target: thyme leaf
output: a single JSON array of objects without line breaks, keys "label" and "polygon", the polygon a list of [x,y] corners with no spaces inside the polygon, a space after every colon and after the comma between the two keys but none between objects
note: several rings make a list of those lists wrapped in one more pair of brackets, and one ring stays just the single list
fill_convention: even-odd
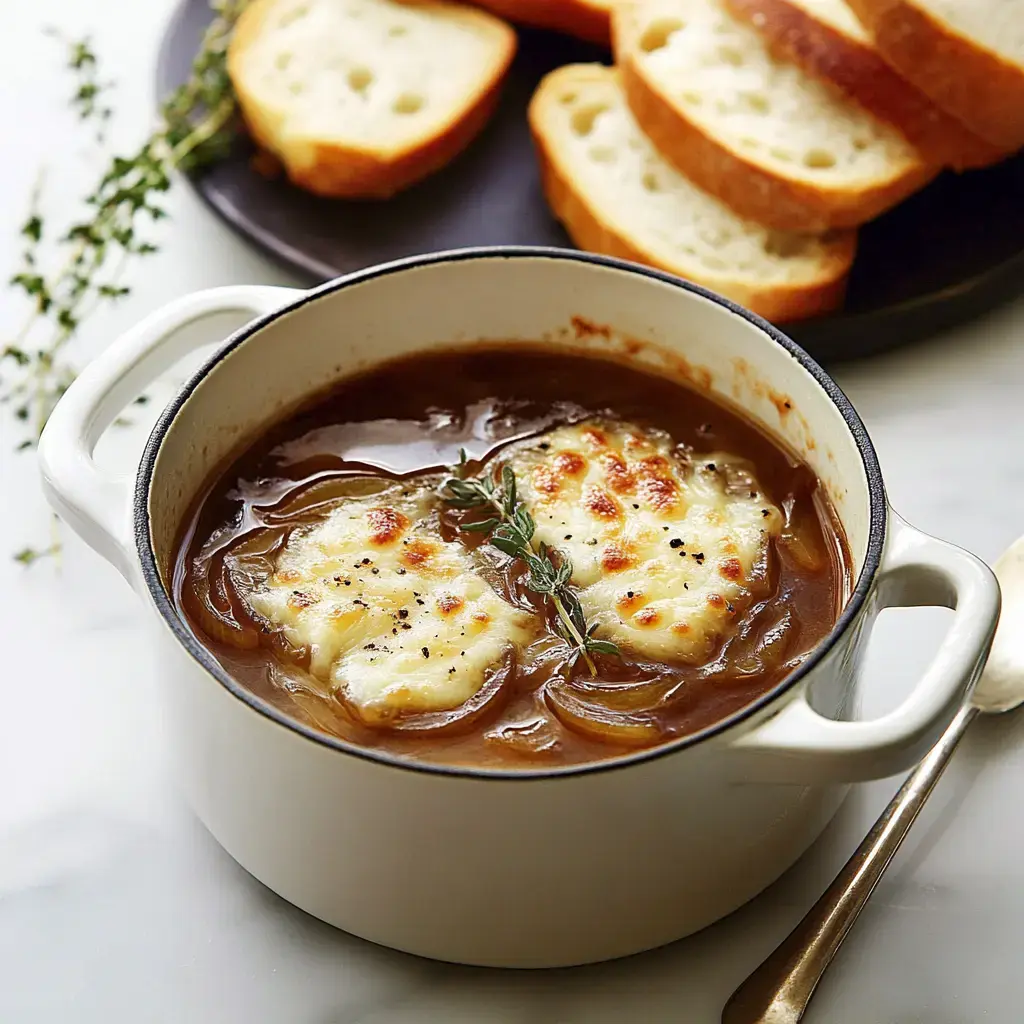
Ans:
[{"label": "thyme leaf", "polygon": [[450,507],[461,510],[486,510],[495,513],[486,519],[460,524],[460,530],[469,533],[486,533],[491,544],[510,557],[522,559],[528,570],[526,587],[550,601],[556,613],[556,628],[569,650],[569,663],[573,664],[582,656],[592,676],[597,674],[592,654],[622,656],[614,642],[594,638],[597,623],[588,626],[578,595],[570,583],[573,571],[572,563],[567,555],[535,540],[536,527],[532,515],[519,499],[515,474],[509,464],[502,467],[499,486],[489,472],[472,478],[469,474],[468,459],[465,450],[460,450],[460,462],[451,468],[452,476],[443,482],[440,491],[441,497]]},{"label": "thyme leaf", "polygon": [[[210,0],[214,16],[202,40],[187,80],[162,104],[153,131],[134,151],[110,156],[94,186],[83,198],[81,219],[62,227],[51,227],[42,211],[42,175],[32,193],[28,211],[19,231],[23,245],[20,265],[8,279],[9,287],[28,301],[28,316],[11,338],[0,338],[0,405],[8,405],[27,433],[15,443],[18,452],[33,448],[53,408],[77,375],[65,352],[97,309],[117,302],[130,294],[130,287],[121,281],[127,267],[159,250],[146,231],[167,215],[164,200],[176,170],[193,170],[225,156],[235,133],[236,101],[226,69],[226,50],[234,26],[249,0]],[[100,62],[89,38],[70,40],[49,29],[66,47],[65,63],[74,79],[70,105],[81,121],[96,131],[97,142],[104,142],[106,126],[113,117],[112,84],[100,74]],[[53,545],[39,553],[28,547],[14,556],[26,565],[53,551]]]}]

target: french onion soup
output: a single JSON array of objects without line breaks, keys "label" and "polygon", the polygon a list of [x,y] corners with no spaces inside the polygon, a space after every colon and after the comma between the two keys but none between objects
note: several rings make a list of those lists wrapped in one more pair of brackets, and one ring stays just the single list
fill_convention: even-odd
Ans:
[{"label": "french onion soup", "polygon": [[542,768],[597,760],[665,743],[722,720],[780,682],[828,634],[849,594],[852,569],[841,526],[810,468],[741,416],[681,382],[605,359],[519,344],[438,353],[399,360],[348,380],[268,432],[221,473],[199,500],[179,546],[174,597],[190,625],[227,672],[256,694],[307,725],[353,743],[420,760],[495,768]]}]

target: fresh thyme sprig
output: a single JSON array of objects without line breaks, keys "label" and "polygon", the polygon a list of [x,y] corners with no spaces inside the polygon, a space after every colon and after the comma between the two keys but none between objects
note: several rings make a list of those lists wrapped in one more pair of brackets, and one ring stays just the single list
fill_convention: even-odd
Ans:
[{"label": "fresh thyme sprig", "polygon": [[77,88],[69,103],[81,120],[97,122],[96,141],[104,141],[106,124],[113,117],[113,109],[108,105],[105,94],[111,90],[113,82],[100,80],[98,72],[98,62],[88,37],[78,41],[70,40],[54,27],[46,32],[67,45],[67,68],[73,72],[77,81]]},{"label": "fresh thyme sprig", "polygon": [[595,638],[596,623],[588,627],[578,596],[570,584],[573,568],[571,560],[561,551],[557,552],[557,565],[552,558],[552,550],[543,541],[535,542],[535,523],[528,509],[518,498],[514,471],[507,465],[502,468],[500,487],[489,472],[477,477],[468,477],[466,450],[460,450],[460,462],[452,469],[453,475],[442,483],[441,494],[447,505],[460,510],[491,509],[495,514],[485,519],[459,524],[463,532],[488,534],[490,543],[509,556],[522,559],[530,570],[525,583],[530,590],[550,599],[557,615],[557,629],[570,650],[570,665],[582,656],[592,676],[597,674],[591,654],[620,655],[618,647],[612,642]]},{"label": "fresh thyme sprig", "polygon": [[[21,265],[8,283],[27,297],[31,307],[25,323],[6,344],[0,343],[0,403],[12,405],[15,418],[25,424],[26,434],[17,444],[18,451],[33,448],[52,410],[75,377],[74,367],[65,357],[65,348],[77,337],[82,323],[98,308],[127,296],[131,289],[120,280],[130,260],[155,254],[159,247],[143,236],[146,226],[167,216],[161,199],[171,186],[174,169],[190,170],[223,157],[232,139],[237,102],[226,70],[226,48],[236,21],[249,0],[210,0],[215,16],[206,32],[187,81],[161,107],[156,129],[133,154],[112,157],[94,189],[83,200],[86,216],[63,231],[50,230],[40,210],[40,186],[34,190],[30,210],[20,230],[24,241]],[[88,40],[64,41],[68,47],[67,65],[77,78],[70,104],[82,121],[98,126],[98,139],[113,113],[107,99],[110,84],[99,77],[97,56]],[[56,270],[45,273],[41,266],[43,242],[53,243]],[[43,553],[27,548],[17,556],[25,565],[60,548],[53,544]]]}]

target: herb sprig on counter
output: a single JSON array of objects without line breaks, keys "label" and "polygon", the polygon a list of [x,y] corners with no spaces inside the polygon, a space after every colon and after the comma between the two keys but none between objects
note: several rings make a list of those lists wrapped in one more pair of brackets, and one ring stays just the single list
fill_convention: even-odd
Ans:
[{"label": "herb sprig on counter", "polygon": [[[144,235],[146,227],[167,216],[162,197],[171,187],[173,170],[191,170],[222,158],[234,134],[236,102],[226,68],[226,48],[236,22],[249,0],[210,0],[215,17],[205,33],[187,81],[162,104],[155,130],[134,153],[113,156],[94,187],[82,200],[82,219],[64,228],[50,226],[40,210],[41,186],[34,190],[28,214],[20,230],[24,245],[21,264],[8,283],[30,301],[29,313],[20,330],[0,345],[0,403],[12,407],[14,416],[25,428],[16,450],[27,450],[35,446],[52,410],[76,375],[65,349],[79,334],[81,326],[97,309],[127,296],[131,290],[121,279],[133,259],[154,255],[159,247]],[[70,105],[82,121],[95,127],[100,142],[113,113],[108,98],[111,85],[99,76],[97,57],[88,40],[66,41],[68,67],[76,78]],[[27,547],[15,557],[25,565],[60,549],[56,542],[42,552]],[[52,249],[53,271],[43,270],[45,247]]]},{"label": "herb sprig on counter", "polygon": [[442,483],[441,496],[450,507],[461,510],[487,509],[495,513],[488,518],[460,523],[462,532],[487,534],[489,542],[509,556],[522,559],[530,570],[525,582],[530,590],[551,600],[557,616],[557,629],[570,650],[569,661],[571,666],[582,656],[592,676],[597,674],[592,654],[621,655],[615,643],[593,637],[597,624],[588,626],[579,598],[570,584],[573,568],[571,560],[561,551],[557,551],[557,564],[552,558],[552,550],[543,541],[535,542],[535,523],[528,509],[518,498],[516,479],[511,466],[503,466],[500,485],[489,472],[477,477],[469,477],[466,451],[460,449],[460,462],[452,468],[453,475]]}]

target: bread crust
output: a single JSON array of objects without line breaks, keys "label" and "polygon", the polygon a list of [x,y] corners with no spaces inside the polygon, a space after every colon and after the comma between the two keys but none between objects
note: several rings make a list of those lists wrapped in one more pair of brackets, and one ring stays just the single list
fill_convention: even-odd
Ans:
[{"label": "bread crust", "polygon": [[605,46],[611,46],[610,10],[614,0],[473,0],[477,5],[513,22],[557,31]]},{"label": "bread crust", "polygon": [[698,125],[688,119],[684,108],[650,82],[635,58],[635,43],[630,11],[623,6],[613,13],[613,46],[627,101],[637,122],[666,159],[701,188],[720,199],[741,216],[784,231],[819,233],[830,229],[856,227],[876,217],[922,187],[937,175],[939,167],[922,159],[897,177],[870,187],[852,189],[844,187],[824,188],[820,184],[781,177],[704,133]]},{"label": "bread crust", "polygon": [[229,44],[227,65],[246,127],[257,145],[277,156],[290,180],[299,187],[323,197],[355,199],[386,199],[407,188],[447,165],[472,142],[489,120],[500,98],[500,92],[516,50],[517,38],[511,27],[488,13],[433,0],[410,0],[426,7],[444,8],[485,25],[496,39],[495,56],[487,78],[468,105],[453,112],[442,128],[397,150],[375,150],[309,139],[282,145],[280,141],[280,127],[287,115],[260,102],[248,88],[241,65],[246,51],[261,32],[276,0],[257,0],[243,11]]},{"label": "bread crust", "polygon": [[1008,153],[1024,147],[1024,69],[964,37],[910,0],[847,0],[848,4],[870,33],[880,53],[901,74],[938,105],[994,146]]},{"label": "bread crust", "polygon": [[564,68],[552,73],[541,83],[530,104],[528,117],[540,165],[543,189],[550,208],[577,246],[585,250],[612,256],[664,270],[719,292],[767,319],[777,323],[791,322],[827,313],[841,307],[845,295],[847,280],[856,251],[856,232],[836,232],[829,242],[828,254],[817,279],[760,286],[731,277],[715,277],[711,272],[695,277],[683,266],[669,264],[638,245],[615,228],[573,185],[573,171],[560,157],[556,147],[549,146],[544,124],[546,106],[549,102],[546,86],[557,76],[578,69]]},{"label": "bread crust", "polygon": [[881,121],[892,126],[929,159],[959,170],[986,166],[1001,160],[1006,154],[978,136],[940,108],[892,68],[868,40],[854,38],[816,17],[805,8],[788,0],[723,0],[734,16],[753,25],[767,41],[773,53],[801,67],[808,74],[835,87]]}]

